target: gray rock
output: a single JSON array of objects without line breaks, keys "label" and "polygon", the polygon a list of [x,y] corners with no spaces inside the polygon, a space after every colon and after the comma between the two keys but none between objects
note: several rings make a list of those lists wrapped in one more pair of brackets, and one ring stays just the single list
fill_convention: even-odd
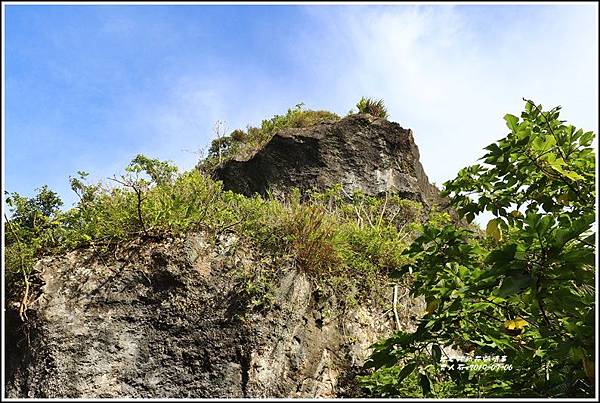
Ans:
[{"label": "gray rock", "polygon": [[402,197],[423,202],[429,204],[437,200],[439,191],[436,187],[430,184],[419,160],[419,152],[410,129],[404,129],[397,123],[365,114],[354,114],[333,123],[322,123],[306,128],[295,128],[282,130],[276,133],[268,143],[252,155],[245,158],[238,157],[224,162],[213,171],[213,178],[223,181],[224,188],[249,196],[255,193],[265,195],[270,190],[275,193],[284,193],[294,186],[304,191],[311,189],[322,190],[340,183],[348,194],[358,189],[369,195],[379,195],[388,191],[396,192]]},{"label": "gray rock", "polygon": [[62,256],[41,260],[36,267],[42,284],[37,300],[28,308],[29,321],[22,325],[13,310],[6,315],[6,396],[12,398],[157,398],[328,397],[353,396],[357,390],[351,375],[368,356],[368,346],[392,331],[393,321],[381,313],[383,308],[363,306],[343,320],[332,318],[318,326],[313,311],[316,306],[312,283],[305,274],[295,270],[292,264],[281,268],[282,276],[277,285],[275,308],[261,313],[243,313],[243,295],[232,271],[261,264],[261,258],[242,246],[233,235],[222,235],[213,245],[204,234],[196,233],[175,241],[151,242],[129,248],[128,259],[113,256],[100,258],[90,249],[79,250]]}]

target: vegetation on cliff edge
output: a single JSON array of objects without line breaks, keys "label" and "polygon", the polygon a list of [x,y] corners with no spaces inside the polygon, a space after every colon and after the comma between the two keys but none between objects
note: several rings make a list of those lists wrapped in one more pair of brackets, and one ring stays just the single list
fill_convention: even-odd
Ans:
[{"label": "vegetation on cliff edge", "polygon": [[[45,187],[33,198],[26,198],[16,193],[9,194],[6,200],[12,212],[11,218],[6,220],[6,273],[8,298],[22,300],[26,309],[28,280],[34,263],[42,256],[64,253],[77,248],[90,247],[101,252],[110,250],[127,240],[137,237],[148,239],[182,235],[189,231],[202,231],[215,236],[226,231],[235,233],[252,247],[273,256],[287,257],[310,276],[325,295],[329,294],[341,309],[362,299],[377,300],[378,285],[387,283],[386,277],[393,269],[406,262],[401,253],[414,237],[424,214],[420,204],[390,194],[383,198],[370,197],[359,192],[347,196],[339,185],[323,193],[312,192],[303,202],[297,190],[282,198],[254,196],[250,198],[223,189],[222,184],[195,170],[177,174],[175,166],[139,154],[119,177],[109,178],[111,182],[87,184],[85,172],[79,172],[78,176],[70,178],[72,188],[80,198],[76,206],[65,211],[59,209],[61,202],[57,195]],[[268,306],[268,285],[273,284],[278,268],[262,268],[260,278],[249,276],[257,283],[248,287],[254,294],[249,299],[253,308]]]},{"label": "vegetation on cliff edge", "polygon": [[267,142],[271,139],[275,132],[283,129],[292,128],[300,128],[309,127],[319,123],[339,121],[340,117],[334,113],[329,111],[304,109],[304,103],[299,103],[294,108],[290,108],[285,115],[276,115],[269,119],[262,120],[260,127],[248,126],[245,130],[237,129],[226,135],[221,135],[219,124],[215,128],[217,137],[212,141],[207,153],[207,157],[201,161],[198,167],[203,171],[208,172],[217,165],[236,156],[242,157],[250,155],[258,150]]},{"label": "vegetation on cliff edge", "polygon": [[[290,128],[305,128],[321,123],[332,123],[341,119],[338,115],[330,111],[305,109],[304,103],[299,103],[293,108],[289,108],[285,115],[276,115],[271,118],[262,121],[260,127],[248,126],[245,130],[236,129],[226,135],[220,132],[224,130],[223,122],[217,122],[215,129],[216,138],[211,143],[207,153],[207,157],[200,161],[198,168],[209,173],[214,167],[225,161],[234,157],[247,157],[263,147],[277,131]],[[369,114],[376,117],[387,119],[388,114],[383,100],[374,100],[370,98],[362,97],[356,105],[358,112]],[[348,114],[354,114],[353,110]]]}]

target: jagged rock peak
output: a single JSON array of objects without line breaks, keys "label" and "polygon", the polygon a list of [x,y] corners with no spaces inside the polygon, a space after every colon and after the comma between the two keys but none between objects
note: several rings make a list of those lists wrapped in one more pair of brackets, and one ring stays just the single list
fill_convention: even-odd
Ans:
[{"label": "jagged rock peak", "polygon": [[296,187],[303,191],[311,189],[322,190],[340,183],[348,194],[358,189],[369,195],[380,195],[388,191],[396,192],[402,197],[430,204],[437,199],[438,189],[430,183],[419,160],[419,152],[411,130],[403,128],[397,123],[365,114],[353,114],[333,123],[327,122],[304,128],[291,128],[278,131],[263,147],[247,157],[235,157],[216,167],[212,174],[215,179],[222,180],[225,188],[248,196],[256,193],[264,195],[270,190],[276,193],[285,192],[291,188]]}]

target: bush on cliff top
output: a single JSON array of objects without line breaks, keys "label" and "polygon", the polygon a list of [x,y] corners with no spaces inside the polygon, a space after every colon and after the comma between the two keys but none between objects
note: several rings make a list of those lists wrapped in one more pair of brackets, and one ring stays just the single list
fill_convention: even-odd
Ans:
[{"label": "bush on cliff top", "polygon": [[[246,130],[236,129],[227,135],[217,134],[217,138],[212,141],[207,152],[207,157],[198,163],[198,167],[206,172],[210,172],[217,165],[235,156],[245,156],[254,152],[259,149],[272,138],[273,134],[280,130],[290,128],[302,128],[309,127],[322,122],[336,122],[341,118],[331,111],[304,109],[304,103],[299,103],[293,108],[289,108],[285,115],[276,115],[271,118],[262,121],[260,127],[247,126]],[[359,112],[386,119],[388,115],[383,99],[378,100],[362,97],[356,105]]]},{"label": "bush on cliff top", "polygon": [[228,135],[213,140],[208,150],[207,158],[200,162],[199,167],[209,171],[221,162],[238,155],[245,155],[253,152],[261,148],[264,144],[270,140],[274,133],[280,130],[288,128],[300,128],[309,127],[322,122],[334,122],[340,119],[338,115],[330,111],[304,109],[304,103],[299,103],[294,108],[290,108],[285,115],[276,115],[269,119],[262,120],[260,127],[247,126],[246,130],[237,129],[233,131]]},{"label": "bush on cliff top", "polygon": [[388,117],[388,113],[383,100],[381,99],[376,101],[376,100],[369,98],[362,97],[356,105],[357,108],[360,113],[366,113],[376,117],[387,119]]}]

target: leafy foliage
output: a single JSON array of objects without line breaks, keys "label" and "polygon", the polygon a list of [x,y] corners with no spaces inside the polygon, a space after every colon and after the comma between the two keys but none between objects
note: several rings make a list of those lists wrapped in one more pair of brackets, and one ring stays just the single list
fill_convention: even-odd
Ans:
[{"label": "leafy foliage", "polygon": [[[7,197],[6,201],[8,206],[13,209],[12,219],[15,224],[19,226],[24,230],[29,231],[33,231],[40,228],[46,222],[56,213],[63,204],[58,195],[45,185],[39,189],[35,197],[27,199],[14,192]],[[6,242],[10,244],[14,240],[10,238]]]},{"label": "leafy foliage", "polygon": [[[151,159],[143,155],[139,154],[132,161],[126,169],[126,172],[136,174],[145,173],[150,179],[150,183],[153,183],[157,185],[161,185],[167,183],[171,183],[177,171],[176,167],[166,162],[161,161],[157,159]],[[137,178],[135,179],[138,181],[141,179]],[[148,183],[148,180],[144,181]]]},{"label": "leafy foliage", "polygon": [[[39,257],[83,247],[108,250],[126,239],[171,234],[176,236],[197,228],[214,235],[233,231],[264,254],[293,259],[298,269],[307,272],[322,292],[342,309],[362,299],[377,299],[379,287],[388,277],[411,280],[413,295],[423,297],[427,306],[415,332],[399,332],[375,345],[367,367],[375,370],[360,380],[367,394],[382,397],[582,397],[594,396],[594,366],[595,159],[591,145],[595,135],[559,121],[559,107],[546,111],[528,100],[520,117],[505,115],[510,134],[487,147],[481,163],[462,169],[454,180],[446,182],[444,192],[460,215],[470,222],[484,210],[494,215],[484,234],[469,227],[453,225],[446,214],[431,212],[422,227],[424,214],[419,204],[390,194],[378,199],[357,192],[348,196],[339,185],[323,193],[315,192],[302,202],[298,190],[281,199],[242,196],[229,191],[197,170],[179,173],[173,165],[138,154],[119,177],[110,178],[115,187],[101,182],[90,184],[84,171],[69,180],[80,201],[72,208],[61,212],[61,198],[45,186],[31,199],[15,193],[6,194],[11,216],[5,218],[5,261],[8,298],[19,298],[26,303],[31,269]],[[263,121],[260,128],[237,130],[219,140],[206,162],[210,167],[218,153],[227,158],[258,146],[283,127],[302,127],[338,117],[323,111],[306,111],[299,105],[284,115]],[[275,268],[239,275],[249,309],[262,309],[270,305],[274,281],[280,273]],[[452,349],[473,356],[505,356],[511,371],[456,370],[443,366]],[[357,106],[360,111],[386,117],[384,104],[363,98]]]},{"label": "leafy foliage", "polygon": [[[461,215],[471,221],[479,212],[490,211],[495,217],[487,226],[485,239],[472,231],[452,225],[426,225],[422,234],[405,253],[413,261],[393,274],[400,277],[409,269],[414,277],[413,294],[424,296],[428,307],[415,333],[399,333],[376,345],[368,365],[378,370],[362,379],[370,393],[399,393],[404,385],[385,380],[385,374],[399,372],[403,377],[419,372],[423,396],[442,396],[450,390],[456,397],[586,397],[594,395],[594,334],[595,188],[595,162],[591,144],[595,134],[577,129],[558,119],[560,108],[543,111],[541,106],[528,100],[520,119],[512,115],[504,116],[510,132],[506,137],[487,147],[483,162],[461,170],[456,178],[445,183],[445,193]],[[442,369],[441,358],[447,353],[449,347],[474,355],[504,356],[512,366],[512,371],[448,370]]]},{"label": "leafy foliage", "polygon": [[26,317],[24,306],[28,297],[29,287],[29,278],[33,265],[42,254],[47,250],[48,244],[56,242],[57,215],[62,202],[56,193],[50,190],[46,185],[38,190],[37,196],[30,198],[26,198],[14,192],[7,196],[6,203],[12,211],[12,218],[5,217],[5,267],[6,293],[10,296],[22,290],[24,295],[19,309],[19,313],[22,319]]},{"label": "leafy foliage", "polygon": [[384,119],[388,118],[388,114],[383,100],[381,99],[376,101],[370,98],[362,97],[356,105],[357,108],[360,113],[366,113],[376,117],[384,118]]},{"label": "leafy foliage", "polygon": [[293,108],[288,110],[285,115],[276,115],[272,118],[267,120],[263,120],[260,128],[263,133],[272,134],[279,130],[287,128],[299,128],[308,127],[323,122],[331,122],[339,120],[339,116],[332,112],[320,110],[321,111],[308,110],[304,109],[304,104],[300,103]]}]

